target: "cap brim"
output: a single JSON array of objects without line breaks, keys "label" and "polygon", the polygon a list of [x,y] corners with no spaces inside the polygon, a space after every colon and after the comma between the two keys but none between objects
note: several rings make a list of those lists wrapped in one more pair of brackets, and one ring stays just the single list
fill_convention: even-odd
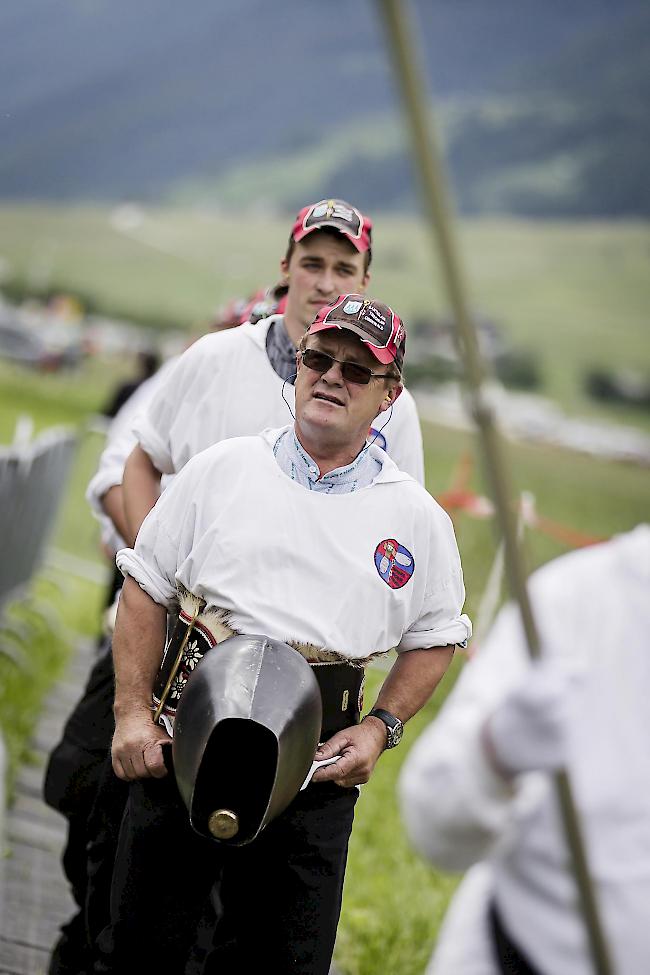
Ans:
[{"label": "cap brim", "polygon": [[351,323],[346,320],[338,322],[331,320],[312,325],[306,334],[315,334],[322,331],[336,328],[340,330],[346,330],[356,334],[363,343],[372,353],[378,361],[384,365],[388,365],[394,361],[394,357],[388,349],[378,347],[372,344],[368,338],[367,333],[356,327]]},{"label": "cap brim", "polygon": [[355,237],[347,233],[336,223],[329,221],[323,221],[323,222],[313,225],[305,229],[301,228],[292,235],[295,242],[299,242],[314,231],[326,228],[332,229],[336,231],[348,240],[358,252],[363,253],[369,250],[369,245],[364,242],[363,237]]}]

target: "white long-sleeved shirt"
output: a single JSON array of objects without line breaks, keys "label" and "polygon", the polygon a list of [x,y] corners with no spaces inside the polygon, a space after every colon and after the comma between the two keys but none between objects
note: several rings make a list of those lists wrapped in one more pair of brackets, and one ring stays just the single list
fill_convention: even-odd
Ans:
[{"label": "white long-sleeved shirt", "polygon": [[344,494],[313,492],[284,473],[274,455],[274,447],[287,428],[224,441],[195,456],[172,481],[143,523],[134,548],[119,551],[116,562],[123,573],[131,575],[156,602],[168,606],[175,600],[179,585],[206,601],[207,607],[221,611],[224,622],[237,633],[261,633],[278,640],[310,645],[357,662],[397,647],[399,651],[461,643],[471,634],[471,623],[462,613],[464,590],[459,556],[450,518],[421,486],[398,468],[380,448],[369,446],[369,459],[378,462],[379,472],[370,485]]},{"label": "white long-sleeved shirt", "polygon": [[[145,413],[140,416],[134,427],[138,441],[161,473],[174,474],[181,470],[191,457],[226,438],[251,435],[267,428],[276,428],[288,424],[295,409],[294,387],[280,378],[271,365],[266,350],[266,335],[271,324],[279,316],[272,316],[255,324],[245,324],[234,329],[203,336],[186,351],[158,390]],[[372,423],[373,431],[380,431],[379,443],[402,470],[424,484],[424,466],[421,430],[413,397],[405,388],[390,411],[380,414]]]},{"label": "white long-sleeved shirt", "polygon": [[175,356],[166,361],[152,376],[141,384],[128,399],[115,416],[110,425],[104,449],[100,457],[97,469],[86,489],[86,498],[94,515],[101,524],[101,540],[115,552],[124,547],[125,543],[102,507],[102,499],[109,489],[122,483],[125,464],[137,441],[133,426],[135,419],[147,406],[153,398],[158,388],[163,385],[167,376],[173,369],[179,357]]},{"label": "white long-sleeved shirt", "polygon": [[[647,969],[650,952],[650,648],[650,526],[640,526],[632,532],[549,563],[530,578],[530,594],[545,654],[586,667],[586,676],[576,693],[570,729],[568,769],[585,834],[587,851],[617,975],[638,975]],[[490,858],[494,894],[506,929],[539,970],[550,975],[592,975],[583,922],[577,910],[574,881],[567,867],[567,854],[550,779],[538,772],[520,776],[514,792],[490,767],[479,738],[486,719],[524,672],[528,662],[518,612],[509,606],[501,612],[487,641],[465,668],[437,720],[418,739],[403,769],[399,786],[404,820],[414,844],[433,861],[447,869],[463,869],[482,858]]]}]

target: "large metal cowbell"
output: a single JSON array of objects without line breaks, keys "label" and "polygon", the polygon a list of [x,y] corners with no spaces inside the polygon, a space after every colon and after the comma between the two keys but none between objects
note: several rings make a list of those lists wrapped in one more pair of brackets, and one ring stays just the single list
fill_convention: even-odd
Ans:
[{"label": "large metal cowbell", "polygon": [[217,645],[205,655],[188,679],[177,708],[173,744],[174,767],[179,791],[189,811],[191,825],[198,833],[231,845],[242,845],[248,843],[295,798],[310,768],[321,732],[322,702],[318,684],[309,664],[294,648],[263,636],[234,636]]}]

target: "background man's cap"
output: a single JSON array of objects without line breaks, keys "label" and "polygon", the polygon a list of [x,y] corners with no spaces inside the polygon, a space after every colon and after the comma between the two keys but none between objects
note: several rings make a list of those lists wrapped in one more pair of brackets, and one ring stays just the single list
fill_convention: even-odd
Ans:
[{"label": "background man's cap", "polygon": [[328,227],[335,229],[345,236],[359,252],[364,253],[371,249],[371,238],[372,224],[371,220],[345,201],[336,199],[327,199],[305,207],[299,213],[293,226],[291,236],[294,241],[298,242],[310,233],[316,230]]},{"label": "background man's cap", "polygon": [[286,296],[287,288],[286,284],[280,283],[266,289],[260,289],[245,302],[240,312],[239,324],[249,323],[254,324],[271,315],[283,314],[286,308]]},{"label": "background man's cap", "polygon": [[338,297],[334,302],[321,308],[309,329],[307,334],[313,334],[333,328],[347,329],[355,333],[368,347],[375,357],[384,365],[394,362],[398,369],[402,369],[406,343],[406,330],[400,317],[387,305],[379,301],[356,294],[347,294]]}]

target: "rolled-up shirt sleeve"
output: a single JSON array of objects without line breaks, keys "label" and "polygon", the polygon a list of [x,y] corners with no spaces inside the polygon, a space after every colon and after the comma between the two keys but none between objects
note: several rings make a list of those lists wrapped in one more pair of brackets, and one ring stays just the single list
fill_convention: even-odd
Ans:
[{"label": "rolled-up shirt sleeve", "polygon": [[[125,548],[118,552],[116,558],[117,566],[124,576],[131,576],[155,602],[169,608],[176,598],[177,590],[175,579],[178,547],[159,524],[154,524],[155,520],[151,512],[143,524],[134,549]],[[143,536],[143,530],[146,526],[148,530]]]},{"label": "rolled-up shirt sleeve", "polygon": [[125,462],[137,442],[131,426],[135,414],[131,409],[131,404],[128,400],[115,419],[105,448],[101,455],[97,470],[87,487],[85,496],[93,514],[100,523],[102,541],[116,551],[125,544],[103,507],[103,498],[110,489],[122,485]]},{"label": "rolled-up shirt sleeve", "polygon": [[130,425],[120,430],[118,435],[111,435],[104,450],[101,455],[98,467],[86,490],[86,499],[94,513],[100,517],[104,514],[102,506],[102,499],[109,489],[122,483],[125,463],[137,441]]},{"label": "rolled-up shirt sleeve", "polygon": [[465,596],[465,590],[460,557],[451,521],[448,515],[436,504],[432,513],[430,535],[428,581],[419,617],[405,632],[397,648],[398,652],[449,645],[465,646],[472,633],[472,625],[468,616],[462,612]]},{"label": "rolled-up shirt sleeve", "polygon": [[188,458],[173,456],[171,429],[181,419],[190,423],[196,399],[202,389],[198,376],[205,359],[206,340],[214,339],[214,335],[205,335],[186,350],[165,375],[148,405],[139,415],[133,427],[136,438],[143,450],[148,454],[156,468],[163,474],[175,474]]},{"label": "rolled-up shirt sleeve", "polygon": [[121,574],[131,576],[155,602],[168,607],[174,602],[177,596],[176,574],[179,566],[187,558],[193,547],[198,524],[198,512],[196,498],[200,496],[200,480],[204,466],[201,458],[197,455],[167,487],[145,519],[139,531],[134,548],[124,548],[117,553],[116,562]]},{"label": "rolled-up shirt sleeve", "polygon": [[105,447],[101,454],[97,470],[88,484],[85,496],[93,513],[102,525],[102,540],[116,551],[124,546],[124,540],[120,538],[110,518],[105,514],[102,503],[103,496],[112,488],[122,484],[125,464],[131,452],[138,442],[134,429],[136,419],[154,397],[156,390],[165,380],[166,375],[171,371],[177,358],[168,361],[151,377],[140,385],[117,413],[110,426]]},{"label": "rolled-up shirt sleeve", "polygon": [[472,624],[467,614],[460,614],[453,616],[448,615],[443,618],[437,619],[439,614],[442,618],[443,614],[431,613],[425,622],[429,624],[426,629],[412,629],[405,634],[397,648],[398,652],[416,649],[432,648],[450,645],[466,646],[472,632]]}]

